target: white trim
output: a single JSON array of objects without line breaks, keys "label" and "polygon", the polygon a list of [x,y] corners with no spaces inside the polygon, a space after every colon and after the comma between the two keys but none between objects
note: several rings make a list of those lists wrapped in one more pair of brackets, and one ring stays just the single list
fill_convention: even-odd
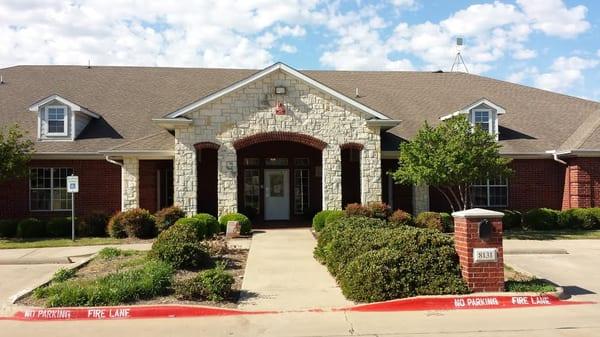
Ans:
[{"label": "white trim", "polygon": [[[68,111],[67,106],[63,105],[49,105],[44,107],[44,111],[47,128],[45,135],[49,137],[60,136],[67,136],[69,127],[68,122]],[[59,109],[63,111],[63,132],[50,132],[50,121],[49,110],[51,109]]]},{"label": "white trim", "polygon": [[494,126],[492,114],[493,114],[493,110],[489,108],[479,108],[477,109],[473,109],[471,115],[471,122],[475,127],[476,123],[476,113],[479,112],[483,112],[487,113],[487,115],[488,133],[492,134],[492,131],[493,133],[495,128]]},{"label": "white trim", "polygon": [[36,102],[27,109],[32,112],[39,112],[39,108],[48,103],[54,100],[58,101],[70,107],[71,110],[75,112],[80,112],[85,114],[93,118],[99,119],[101,116],[73,102],[56,94],[54,94],[47,97]]},{"label": "white trim", "polygon": [[[29,212],[62,212],[71,211],[71,208],[65,209],[53,209],[54,201],[54,189],[55,191],[54,182],[54,177],[55,171],[60,169],[71,170],[73,174],[75,170],[71,167],[43,167],[35,166],[29,168],[29,173],[28,177],[29,183]],[[37,188],[34,190],[50,190],[50,209],[32,209],[32,198],[31,194],[33,190],[31,184],[31,171],[35,169],[40,169],[44,170],[49,169],[50,171],[50,188]],[[70,194],[72,199],[72,193],[67,193],[68,197]],[[68,204],[72,206],[72,202]]]},{"label": "white trim", "polygon": [[506,110],[502,107],[496,104],[485,98],[479,100],[460,109],[452,113],[439,117],[439,119],[443,121],[462,114],[466,114],[470,113],[470,110],[482,104],[488,105],[490,107],[495,110],[497,115],[505,114]]},{"label": "white trim", "polygon": [[179,117],[208,103],[213,101],[265,76],[275,71],[280,70],[303,81],[312,86],[315,87],[340,100],[379,119],[389,120],[390,118],[375,110],[344,95],[321,83],[282,63],[278,62],[266,68],[243,80],[237,82],[229,86],[181,108],[167,115],[166,118],[174,118]]}]

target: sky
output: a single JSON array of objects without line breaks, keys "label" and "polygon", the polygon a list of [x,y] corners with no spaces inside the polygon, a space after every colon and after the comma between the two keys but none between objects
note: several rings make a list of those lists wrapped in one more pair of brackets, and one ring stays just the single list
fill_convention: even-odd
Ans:
[{"label": "sky", "polygon": [[68,1],[46,0],[0,0],[0,68],[25,64],[124,65],[145,66],[251,68],[259,69],[279,61],[298,69],[427,71],[450,70],[456,53],[456,37],[465,39],[461,51],[469,72],[594,100],[600,101],[600,0],[500,0],[496,1],[436,0],[330,1],[310,0],[179,0],[175,1],[75,0]]}]

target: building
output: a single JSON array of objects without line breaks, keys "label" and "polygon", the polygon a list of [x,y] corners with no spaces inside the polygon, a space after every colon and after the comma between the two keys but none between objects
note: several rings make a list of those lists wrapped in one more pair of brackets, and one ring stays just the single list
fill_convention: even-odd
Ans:
[{"label": "building", "polygon": [[262,70],[120,67],[42,66],[17,66],[0,70],[4,83],[0,84],[0,125],[19,123],[36,145],[28,179],[13,180],[0,186],[0,218],[44,217],[70,214],[70,196],[66,191],[66,175],[75,174],[80,177],[80,193],[75,196],[78,215],[141,207],[152,211],[176,203],[189,213],[206,212],[216,214],[238,211],[256,216],[258,220],[292,220],[307,217],[322,209],[338,209],[350,202],[385,201],[394,207],[416,213],[425,210],[445,210],[449,207],[437,192],[425,186],[396,186],[386,173],[396,167],[398,144],[411,139],[426,120],[434,125],[461,113],[497,136],[503,155],[513,158],[514,176],[507,180],[489,180],[473,187],[477,207],[526,210],[537,207],[561,208],[598,206],[600,196],[600,103],[465,73],[410,72],[299,71],[279,62]]}]

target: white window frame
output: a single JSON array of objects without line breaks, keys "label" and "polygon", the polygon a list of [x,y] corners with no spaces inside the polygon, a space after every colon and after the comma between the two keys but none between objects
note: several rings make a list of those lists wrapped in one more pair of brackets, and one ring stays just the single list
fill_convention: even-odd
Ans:
[{"label": "white window frame", "polygon": [[471,121],[473,124],[473,126],[476,126],[476,113],[481,112],[486,112],[488,117],[488,131],[491,135],[495,133],[494,121],[493,114],[493,110],[489,109],[479,108],[477,109],[473,109],[472,112],[471,116]]},{"label": "white window frame", "polygon": [[[491,207],[495,208],[506,207],[508,206],[508,198],[509,194],[508,185],[508,178],[504,178],[504,184],[490,184],[490,179],[486,179],[486,184],[475,184],[471,185],[471,188],[477,187],[481,188],[482,187],[486,188],[486,204],[476,204],[473,200],[473,207]],[[506,204],[495,204],[493,206],[490,202],[491,198],[490,197],[490,190],[494,187],[504,187],[506,191]]]},{"label": "white window frame", "polygon": [[[46,125],[46,135],[51,136],[67,136],[68,134],[68,110],[66,106],[62,105],[49,105],[44,108],[45,117]],[[63,112],[63,132],[50,132],[50,128],[49,123],[50,123],[49,114],[49,110],[51,109],[61,109]]]},{"label": "white window frame", "polygon": [[[55,171],[62,169],[69,169],[74,172],[73,168],[67,167],[59,167],[55,168],[47,167],[31,167],[29,170],[29,212],[52,212],[71,211],[71,203],[69,203],[69,208],[65,209],[53,209],[54,201],[54,189],[55,191],[54,182],[54,175]],[[31,171],[34,169],[42,169],[44,170],[49,169],[51,173],[50,174],[50,209],[32,209],[32,198],[31,193],[33,189],[31,183]],[[47,188],[43,188],[43,190],[47,190]],[[40,189],[39,187],[35,189]]]}]

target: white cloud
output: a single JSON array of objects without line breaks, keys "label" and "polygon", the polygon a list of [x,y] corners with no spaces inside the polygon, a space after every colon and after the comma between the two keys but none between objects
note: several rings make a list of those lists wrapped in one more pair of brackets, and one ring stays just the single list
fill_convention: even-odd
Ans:
[{"label": "white cloud", "polygon": [[599,60],[589,59],[584,59],[577,56],[573,56],[571,57],[560,57],[554,60],[549,72],[541,73],[534,76],[534,82],[535,86],[543,89],[555,91],[564,91],[584,79],[583,71],[589,69],[595,68],[599,64]]},{"label": "white cloud", "polygon": [[524,46],[520,45],[519,44],[518,49],[514,50],[512,55],[514,59],[521,60],[525,60],[534,58],[537,56],[537,52],[534,50],[525,48]]},{"label": "white cloud", "polygon": [[394,6],[398,8],[414,8],[417,4],[415,0],[390,0],[390,3]]},{"label": "white cloud", "polygon": [[293,46],[294,45],[286,44],[285,43],[281,45],[280,50],[283,52],[287,53],[292,54],[297,52],[297,47]]},{"label": "white cloud", "polygon": [[528,67],[520,71],[514,72],[510,74],[509,75],[506,79],[506,80],[510,82],[524,84],[530,78],[539,74],[537,67],[533,66],[535,67]]},{"label": "white cloud", "polygon": [[564,38],[572,38],[583,32],[587,31],[591,26],[589,22],[585,20],[587,9],[585,6],[581,5],[570,8],[566,7],[562,0],[517,0],[517,2],[532,23],[534,28],[552,36],[556,36]]}]

